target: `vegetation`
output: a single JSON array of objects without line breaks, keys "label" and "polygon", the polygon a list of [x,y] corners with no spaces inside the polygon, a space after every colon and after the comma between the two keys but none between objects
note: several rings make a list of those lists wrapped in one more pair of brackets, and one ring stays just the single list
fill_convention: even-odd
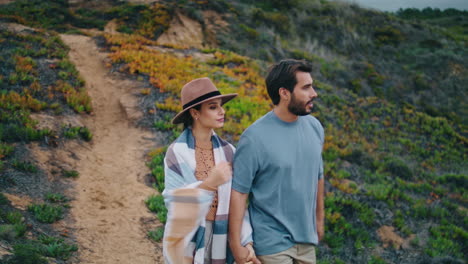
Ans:
[{"label": "vegetation", "polygon": [[[154,127],[168,135],[167,144],[180,133],[181,128],[170,124],[171,114],[180,110],[179,99],[179,90],[187,81],[200,76],[207,76],[213,79],[222,92],[238,92],[240,97],[226,105],[229,120],[220,134],[235,142],[242,131],[255,120],[268,111],[271,106],[265,91],[262,76],[267,66],[265,62],[236,54],[229,50],[236,50],[256,58],[272,60],[285,56],[309,59],[315,67],[315,87],[320,95],[314,115],[321,121],[326,130],[324,154],[328,193],[326,199],[327,233],[323,245],[319,247],[319,258],[330,263],[353,262],[384,263],[394,260],[402,261],[406,258],[386,251],[385,255],[373,255],[380,244],[376,231],[382,224],[395,226],[397,234],[404,239],[420,240],[427,228],[420,222],[437,224],[449,229],[449,225],[459,226],[466,232],[466,217],[462,209],[467,197],[460,193],[467,188],[460,187],[456,190],[440,181],[467,182],[466,168],[466,148],[467,140],[460,130],[463,124],[450,116],[429,114],[414,101],[410,103],[390,95],[392,87],[388,82],[396,76],[373,59],[387,55],[366,54],[366,61],[339,60],[321,53],[292,45],[275,47],[277,53],[271,52],[270,57],[248,52],[252,50],[238,50],[243,47],[264,47],[261,52],[267,52],[272,43],[282,42],[255,40],[256,46],[238,43],[252,41],[238,36],[230,42],[228,50],[220,49],[207,49],[202,51],[214,58],[202,62],[193,58],[193,51],[179,47],[167,50],[173,53],[184,52],[184,57],[159,52],[150,47],[158,44],[139,35],[114,36],[105,35],[105,45],[111,52],[110,57],[117,70],[145,77],[153,86],[155,91],[147,91],[144,96],[157,96],[155,106],[159,109]],[[362,10],[352,5],[345,11],[338,11],[339,4],[324,2],[316,5],[335,16],[341,12],[351,12],[355,15],[366,13],[370,18],[365,26],[370,27],[371,19],[390,19],[394,25],[374,28],[370,37],[375,48],[373,52],[393,46],[405,47],[409,42],[405,22],[391,15]],[[452,237],[441,237],[439,232],[433,231],[425,243],[408,243],[415,247],[423,247],[422,257],[432,258],[450,255],[463,260],[465,250],[463,242]],[[277,27],[272,31],[281,36],[280,24],[285,24],[286,20],[276,26],[263,20],[294,19],[288,16],[284,18],[273,16],[281,7],[257,6],[256,24],[248,24],[249,18],[245,19],[242,28],[255,35],[253,30],[267,24]],[[163,161],[165,149],[158,149],[151,153],[150,163],[155,179],[155,188],[161,192],[164,188]],[[148,198],[147,205],[165,222],[162,196]],[[415,82],[423,89],[428,69],[420,68]],[[243,3],[238,3],[243,9],[254,8]],[[409,92],[413,91],[412,84],[404,86]],[[300,38],[289,32],[288,38]],[[403,60],[397,67],[407,66]],[[421,31],[425,34],[426,27],[422,26]],[[341,78],[348,79],[337,82]]]},{"label": "vegetation", "polygon": [[[84,10],[66,13],[63,17],[69,20],[76,15],[96,19],[116,18],[120,31],[128,34],[103,36],[102,47],[108,50],[112,69],[139,77],[153,86],[140,95],[154,100],[154,128],[167,135],[163,144],[169,144],[181,131],[181,127],[170,124],[171,117],[180,110],[179,89],[191,79],[208,75],[223,93],[237,92],[240,96],[226,105],[228,119],[223,130],[217,132],[235,144],[242,131],[271,108],[262,77],[270,63],[286,57],[309,60],[312,64],[315,88],[319,94],[313,115],[320,120],[326,131],[324,150],[326,185],[326,236],[318,251],[319,263],[431,263],[440,259],[448,259],[454,263],[464,263],[467,258],[467,218],[466,211],[468,178],[467,171],[467,115],[466,111],[467,53],[466,11],[448,10],[401,10],[394,14],[363,9],[354,4],[314,0],[277,1],[226,0],[194,1],[164,1],[148,6],[124,4],[94,13]],[[83,83],[66,57],[66,49],[53,33],[37,32],[26,36],[0,30],[1,37],[0,99],[2,111],[0,133],[0,170],[15,168],[25,173],[33,173],[34,163],[15,157],[14,142],[40,140],[57,133],[68,138],[92,139],[81,128],[65,127],[60,133],[35,129],[35,122],[28,117],[30,112],[45,111],[52,113],[92,111],[81,87]],[[181,12],[201,23],[206,36],[214,34],[217,46],[199,50],[183,46],[161,47],[155,40],[167,29],[176,12]],[[155,179],[154,187],[161,193],[164,188],[163,160],[166,148],[152,151],[148,164]],[[25,235],[17,215],[1,218],[0,239],[15,240]],[[397,235],[409,245],[403,250],[383,247],[376,231],[383,225],[393,226]],[[164,225],[167,215],[162,195],[148,197],[146,204]],[[222,30],[211,32],[204,16],[206,10],[217,11],[229,24]],[[30,245],[15,246],[15,258],[20,258],[27,248],[31,257],[39,264],[45,255]],[[45,214],[48,222],[59,206],[43,204],[30,209],[34,215]],[[58,22],[42,21],[32,14],[27,23],[63,31]],[[160,227],[147,234],[152,239],[160,241],[164,230]],[[44,69],[56,78],[46,83],[37,76],[45,76]],[[200,60],[195,56],[202,53],[211,59]],[[53,202],[62,198],[51,196],[46,200]],[[8,6],[20,12],[16,3]],[[21,20],[3,15],[3,19]],[[46,63],[45,58],[58,61]]]},{"label": "vegetation", "polygon": [[[28,186],[34,185],[36,196],[44,195],[45,200],[55,205],[38,202],[29,206],[25,212],[10,204],[7,198],[2,193],[0,207],[0,239],[2,244],[7,243],[11,249],[13,255],[5,256],[0,262],[5,263],[47,263],[46,257],[64,261],[77,249],[64,240],[56,238],[47,241],[39,236],[46,234],[53,237],[57,235],[48,226],[64,217],[67,199],[62,194],[49,192],[57,183],[43,184],[47,177],[38,164],[31,156],[26,145],[33,140],[45,146],[56,147],[58,142],[73,138],[78,138],[88,141],[92,139],[92,135],[86,127],[74,128],[64,126],[64,132],[51,128],[41,128],[32,114],[38,114],[54,116],[81,113],[92,113],[90,98],[84,89],[84,83],[75,67],[68,59],[68,48],[61,40],[57,33],[40,29],[30,29],[20,30],[8,29],[2,25],[0,30],[0,190],[9,193],[24,192]],[[59,10],[63,1],[48,3],[41,1],[16,1],[12,4],[0,7],[0,22],[18,22],[32,26],[38,26],[40,22],[42,28],[54,28],[58,25],[65,25]],[[44,8],[49,8],[47,12],[42,12]],[[55,14],[45,16],[42,14]]]}]

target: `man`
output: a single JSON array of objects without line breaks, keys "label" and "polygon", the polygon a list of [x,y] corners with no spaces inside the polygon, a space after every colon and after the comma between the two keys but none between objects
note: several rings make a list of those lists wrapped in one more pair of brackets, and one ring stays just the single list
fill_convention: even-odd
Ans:
[{"label": "man", "polygon": [[[258,259],[264,264],[316,263],[315,247],[324,236],[324,185],[322,155],[322,149],[324,141],[324,131],[319,121],[310,114],[313,107],[313,100],[318,96],[312,85],[311,67],[303,61],[289,59],[281,61],[270,69],[266,81],[268,93],[274,105],[274,109],[252,124],[241,136],[234,160],[234,172],[231,195],[229,225],[229,242],[237,264],[244,264],[249,255],[247,248],[241,246],[239,235],[246,205],[247,197],[249,201],[249,213],[253,230],[254,249]],[[253,263],[259,263],[257,259],[253,258]]]}]

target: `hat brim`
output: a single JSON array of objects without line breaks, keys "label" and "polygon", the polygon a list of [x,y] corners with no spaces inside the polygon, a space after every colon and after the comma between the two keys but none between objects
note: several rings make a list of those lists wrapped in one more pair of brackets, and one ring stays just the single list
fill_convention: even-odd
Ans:
[{"label": "hat brim", "polygon": [[223,105],[234,98],[239,94],[236,93],[232,93],[234,94],[230,94],[220,95],[214,96],[201,101],[181,111],[172,119],[172,124],[178,124],[182,122],[183,122],[184,117],[185,113],[187,113],[189,109],[194,107],[195,106],[199,105],[211,100],[220,98],[222,101],[222,105]]}]

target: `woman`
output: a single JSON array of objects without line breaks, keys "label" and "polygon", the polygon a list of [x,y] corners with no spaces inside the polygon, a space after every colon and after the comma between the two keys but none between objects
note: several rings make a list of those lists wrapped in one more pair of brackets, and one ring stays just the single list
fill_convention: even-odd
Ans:
[{"label": "woman", "polygon": [[[202,264],[211,263],[232,263],[231,257],[227,253],[227,224],[232,171],[230,164],[232,162],[235,150],[233,146],[216,135],[212,129],[223,127],[225,112],[222,105],[238,95],[230,94],[222,95],[209,78],[199,78],[188,83],[182,88],[181,95],[183,110],[174,117],[172,123],[176,124],[183,123],[185,128],[181,135],[171,144],[166,153],[164,162],[165,166],[165,189],[163,193],[168,213],[163,242],[163,251],[165,262],[173,264],[190,263]],[[254,255],[251,245],[251,227],[246,216],[243,226],[243,243],[249,250],[248,260],[252,259]]]}]

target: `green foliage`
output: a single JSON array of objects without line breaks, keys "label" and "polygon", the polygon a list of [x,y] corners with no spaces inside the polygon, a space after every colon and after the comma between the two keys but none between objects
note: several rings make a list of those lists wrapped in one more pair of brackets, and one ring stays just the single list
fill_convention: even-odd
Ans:
[{"label": "green foliage", "polygon": [[431,235],[426,248],[425,251],[427,254],[433,257],[440,256],[455,256],[461,258],[463,258],[466,253],[466,244],[464,244],[468,238],[468,232],[464,228],[451,224],[443,225],[430,228],[430,233]]},{"label": "green foliage", "polygon": [[385,161],[383,165],[384,166],[384,170],[395,176],[397,176],[403,179],[407,180],[411,180],[413,176],[413,174],[411,170],[406,163],[402,160],[398,158],[394,157],[392,157]]},{"label": "green foliage", "polygon": [[96,27],[103,29],[106,21],[98,18],[103,15],[96,11],[80,9],[75,13],[70,11],[68,1],[58,0],[19,0],[2,6],[0,10],[0,17],[3,16],[11,19],[16,22],[26,24],[30,26],[41,27],[47,29],[53,29],[64,32],[74,26],[82,28],[91,28]]},{"label": "green foliage", "polygon": [[156,229],[148,232],[148,236],[153,240],[157,242],[161,242],[162,239],[164,235],[164,227],[157,227]]},{"label": "green foliage", "polygon": [[409,235],[412,233],[410,229],[405,225],[405,221],[404,216],[401,210],[396,210],[394,218],[394,223],[397,228],[402,232],[407,235]]},{"label": "green foliage", "polygon": [[69,125],[69,126],[64,127],[63,132],[64,136],[67,138],[71,139],[75,139],[79,137],[86,141],[91,141],[92,139],[92,132],[86,127],[73,127]]},{"label": "green foliage", "polygon": [[8,224],[3,224],[1,225],[0,226],[0,239],[6,240],[8,241],[12,241],[17,237],[14,225]]},{"label": "green foliage", "polygon": [[9,202],[8,198],[2,193],[0,193],[0,205],[7,205]]},{"label": "green foliage", "polygon": [[28,211],[32,212],[35,218],[39,221],[43,223],[53,223],[63,218],[63,207],[59,206],[54,206],[47,204],[33,204],[28,206]]},{"label": "green foliage", "polygon": [[14,256],[8,263],[15,264],[44,264],[48,263],[46,259],[40,254],[40,246],[37,244],[32,243],[29,243],[25,244],[17,244],[13,246],[13,250]]},{"label": "green foliage", "polygon": [[69,199],[65,196],[61,194],[55,193],[47,193],[45,199],[50,202],[55,203],[60,203],[67,202]]},{"label": "green foliage", "polygon": [[153,156],[150,163],[148,165],[151,169],[152,174],[155,178],[156,182],[156,187],[160,193],[162,193],[165,187],[164,182],[164,155],[164,151]]},{"label": "green foliage", "polygon": [[37,241],[31,241],[27,243],[19,243],[13,246],[13,250],[14,256],[6,263],[25,264],[31,264],[48,263],[44,257],[50,257],[55,258],[59,260],[65,260],[69,259],[72,253],[77,251],[78,249],[77,245],[69,244],[65,243],[63,239],[44,235],[40,235]]},{"label": "green foliage", "polygon": [[38,171],[37,167],[33,164],[29,162],[25,161],[21,161],[16,159],[14,159],[11,163],[13,167],[21,171],[25,172],[34,173],[38,172]]},{"label": "green foliage", "polygon": [[468,11],[455,9],[454,8],[450,8],[443,10],[436,8],[427,7],[423,9],[411,8],[402,9],[401,7],[396,13],[396,15],[402,18],[407,19],[434,19],[443,17],[464,16],[468,16]]},{"label": "green foliage", "polygon": [[16,211],[12,212],[7,213],[6,218],[9,223],[13,224],[22,223],[23,221],[23,217],[21,213]]},{"label": "green foliage", "polygon": [[167,217],[167,209],[165,206],[164,201],[164,197],[161,195],[153,195],[146,200],[146,204],[151,211],[156,213],[160,222],[164,224],[166,223]]},{"label": "green foliage", "polygon": [[370,262],[369,260],[368,264],[386,264],[387,262],[382,258],[378,256],[372,256]]},{"label": "green foliage", "polygon": [[77,246],[73,244],[69,244],[65,243],[63,239],[48,236],[42,235],[39,237],[39,241],[42,243],[42,247],[41,252],[44,256],[58,258],[56,259],[66,260],[70,257],[72,253],[77,251],[78,247]]},{"label": "green foliage", "polygon": [[63,170],[62,173],[63,176],[67,178],[78,178],[79,176],[79,172],[75,170]]}]

